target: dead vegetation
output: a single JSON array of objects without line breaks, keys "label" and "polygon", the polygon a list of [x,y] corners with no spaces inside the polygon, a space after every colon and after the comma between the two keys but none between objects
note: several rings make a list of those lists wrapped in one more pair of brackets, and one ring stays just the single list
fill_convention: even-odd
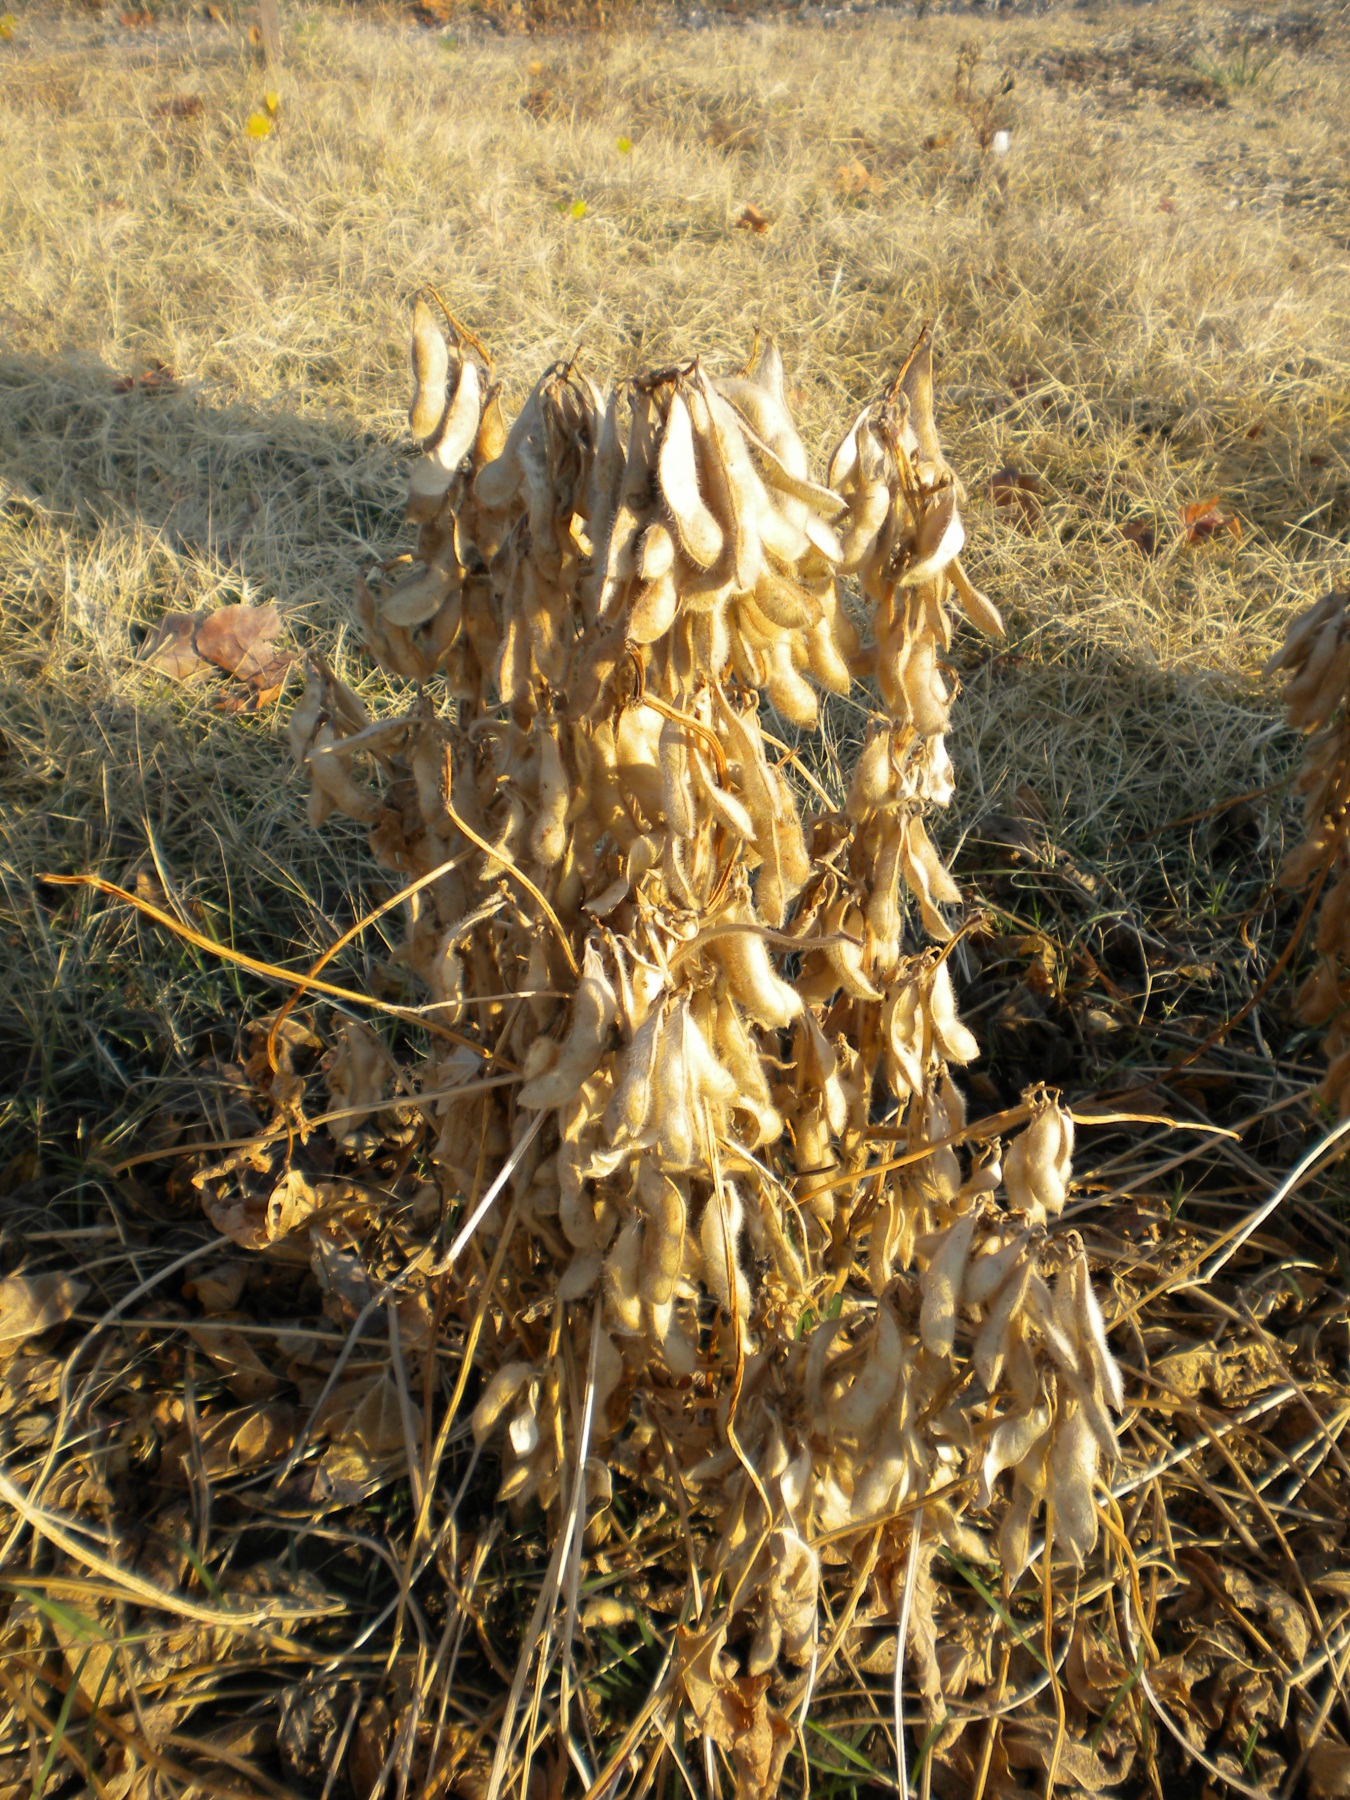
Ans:
[{"label": "dead vegetation", "polygon": [[[1337,17],[1228,19],[1108,17],[765,26],[516,44],[288,10],[288,82],[260,140],[257,64],[227,23],[16,22],[0,118],[19,183],[4,198],[8,348],[0,379],[5,931],[3,1399],[4,1782],[9,1793],[505,1794],[890,1788],[949,1793],[1345,1792],[1347,1762],[1345,1183],[1310,1091],[1326,1067],[1293,996],[1314,965],[1304,898],[1278,886],[1299,747],[1260,668],[1295,614],[1333,586],[1346,534],[1346,337]],[[980,1052],[955,1078],[978,1136],[1021,1131],[1022,1089],[1049,1080],[1076,1121],[1072,1188],[1037,1255],[1093,1271],[1125,1401],[1094,1497],[1096,1539],[1029,1536],[1027,1572],[985,1558],[1009,1501],[957,1452],[951,1490],[878,1523],[816,1509],[769,1584],[753,1542],[794,1481],[765,1440],[748,1459],[772,1490],[766,1516],[741,1465],[689,1482],[685,1435],[717,1453],[736,1308],[719,1317],[701,1228],[676,1277],[699,1367],[625,1412],[636,1339],[616,1335],[625,1372],[569,1485],[590,1379],[595,1295],[561,1302],[512,1189],[442,1267],[510,1150],[528,1041],[496,1043],[481,1140],[445,1159],[431,1086],[463,1082],[447,1028],[479,1046],[498,991],[472,963],[448,1028],[398,894],[412,871],[382,869],[355,822],[308,826],[282,741],[300,681],[270,699],[263,668],[313,650],[394,761],[413,747],[406,718],[454,736],[458,707],[417,710],[415,674],[373,670],[348,623],[352,571],[402,554],[403,299],[425,280],[486,334],[513,415],[542,366],[661,371],[698,343],[710,379],[734,375],[757,326],[777,336],[811,470],[906,356],[917,318],[937,316],[943,448],[968,485],[969,570],[1007,613],[1005,644],[958,634],[947,654],[957,792],[932,839],[966,891],[969,926],[942,963]],[[892,1318],[906,1358],[935,1357],[922,1278],[936,1245],[895,1254],[879,1305],[861,1183],[798,1234],[821,1273],[778,1317],[785,1418],[803,1432],[813,1479],[872,1452],[844,1413]],[[864,684],[767,723],[797,815],[840,813],[881,692]],[[501,911],[473,931],[557,961],[561,945],[508,874]],[[219,609],[275,603],[284,626],[251,663]],[[864,1135],[829,1151],[883,1192],[895,1142]],[[978,1374],[926,1410],[987,1434]],[[785,1252],[747,1237],[740,1276],[759,1307]],[[99,873],[138,904],[38,882],[39,873]],[[527,1363],[490,1438],[482,1382]],[[982,1311],[954,1318],[952,1371],[972,1363]],[[794,1409],[815,1346],[824,1418]],[[504,1472],[539,1475],[530,1503],[498,1502]],[[1179,67],[1214,84],[1224,103],[1168,84]],[[967,1187],[980,1163],[962,1143],[947,1174]],[[617,1263],[601,1305],[629,1304]]]}]

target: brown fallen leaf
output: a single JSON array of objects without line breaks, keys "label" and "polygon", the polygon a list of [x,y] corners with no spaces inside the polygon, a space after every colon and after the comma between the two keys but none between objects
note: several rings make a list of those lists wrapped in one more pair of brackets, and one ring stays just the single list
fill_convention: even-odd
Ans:
[{"label": "brown fallen leaf", "polygon": [[[267,1368],[246,1336],[224,1321],[220,1323],[192,1322],[183,1328],[223,1377],[225,1385],[236,1400],[246,1403],[272,1399],[280,1386],[277,1377]],[[243,1320],[245,1315],[234,1315]]]},{"label": "brown fallen leaf", "polygon": [[1177,211],[1177,207],[1175,201],[1168,197],[1163,197],[1158,201],[1157,210],[1161,213],[1168,215],[1175,215]]},{"label": "brown fallen leaf", "polygon": [[721,1653],[726,1633],[725,1628],[701,1635],[681,1629],[679,1636],[680,1677],[701,1731],[731,1756],[735,1768],[737,1800],[766,1800],[778,1791],[785,1758],[793,1740],[792,1728],[782,1716],[768,1705],[767,1694],[771,1676],[739,1677],[730,1675]]},{"label": "brown fallen leaf", "polygon": [[1313,1746],[1308,1755],[1306,1766],[1307,1794],[1308,1800],[1350,1800],[1350,1747],[1324,1740]]},{"label": "brown fallen leaf", "polygon": [[1036,475],[1023,473],[1006,466],[991,477],[990,492],[995,506],[1001,509],[1009,509],[1012,522],[1018,530],[1029,534],[1040,521],[1042,514],[1040,499],[1041,485]]},{"label": "brown fallen leaf", "polygon": [[216,702],[217,710],[227,713],[255,713],[276,701],[284,688],[287,676],[297,659],[293,654],[279,651],[270,656],[267,661],[246,677],[246,688],[229,687]]},{"label": "brown fallen leaf", "polygon": [[146,368],[137,375],[121,377],[113,385],[112,392],[119,395],[135,393],[162,395],[179,391],[181,384],[171,368],[156,359],[151,359]]},{"label": "brown fallen leaf", "polygon": [[1221,532],[1227,532],[1235,538],[1241,537],[1241,524],[1237,519],[1225,514],[1219,506],[1219,496],[1215,495],[1179,509],[1181,535],[1185,542],[1192,544],[1203,542]]},{"label": "brown fallen leaf", "polygon": [[141,657],[149,665],[177,681],[184,681],[206,665],[195,645],[195,635],[202,613],[169,612],[162,619],[156,636],[142,648]]},{"label": "brown fallen leaf", "polygon": [[261,608],[239,603],[220,607],[205,617],[196,628],[195,641],[198,654],[225,672],[245,681],[252,681],[274,657],[269,645],[281,629],[282,621],[275,605],[269,603]]},{"label": "brown fallen leaf", "polygon": [[1153,526],[1148,520],[1136,519],[1127,522],[1122,529],[1122,536],[1125,542],[1131,544],[1143,554],[1150,557],[1157,553],[1156,534]]},{"label": "brown fallen leaf", "polygon": [[163,119],[189,119],[202,114],[204,107],[201,98],[196,95],[184,95],[156,102],[151,107],[152,116]]},{"label": "brown fallen leaf", "polygon": [[30,1275],[14,1274],[0,1280],[0,1345],[7,1345],[34,1336],[68,1320],[88,1290],[88,1284],[76,1278],[51,1272]]},{"label": "brown fallen leaf", "polygon": [[839,166],[834,175],[833,185],[836,195],[841,198],[853,198],[871,190],[874,185],[873,177],[861,160],[855,158]]},{"label": "brown fallen leaf", "polygon": [[184,1283],[183,1292],[185,1297],[196,1301],[208,1315],[231,1312],[236,1309],[244,1290],[249,1267],[242,1259],[213,1265]]},{"label": "brown fallen leaf", "polygon": [[747,204],[736,223],[736,229],[746,230],[759,234],[767,233],[774,221],[770,216],[766,215],[754,204]]}]

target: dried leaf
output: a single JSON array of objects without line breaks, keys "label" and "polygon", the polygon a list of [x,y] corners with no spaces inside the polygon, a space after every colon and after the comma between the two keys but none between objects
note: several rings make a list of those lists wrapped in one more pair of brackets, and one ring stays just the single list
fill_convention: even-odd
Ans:
[{"label": "dried leaf", "polygon": [[1182,507],[1179,514],[1181,537],[1189,544],[1201,543],[1223,531],[1236,538],[1241,537],[1241,524],[1237,519],[1224,513],[1219,506],[1219,496],[1214,496]]},{"label": "dried leaf", "polygon": [[765,214],[752,203],[747,205],[736,222],[736,228],[762,234],[769,230],[773,222],[772,217]]},{"label": "dried leaf", "polygon": [[[1093,1794],[1100,1793],[1127,1779],[1134,1760],[1134,1748],[1128,1740],[1121,1743],[1118,1756],[1109,1762],[1099,1753],[1071,1735],[1059,1746],[1058,1779]],[[1017,1717],[1004,1727],[1003,1742],[1009,1764],[1014,1768],[1047,1769],[1050,1765],[1056,1734],[1055,1722],[1045,1718],[1028,1719]]]},{"label": "dried leaf", "polygon": [[1005,467],[995,473],[990,482],[990,494],[996,508],[1009,510],[1013,524],[1023,533],[1030,533],[1041,519],[1042,511],[1040,500],[1041,484],[1036,476]]},{"label": "dried leaf", "polygon": [[873,178],[864,164],[856,158],[840,165],[833,178],[833,189],[840,199],[856,197],[871,190],[874,185]]},{"label": "dried leaf", "polygon": [[738,1800],[767,1800],[777,1793],[784,1762],[794,1737],[785,1718],[769,1707],[766,1695],[772,1677],[729,1677],[722,1667],[721,1651],[725,1631],[698,1635],[680,1630],[681,1679],[701,1730],[732,1757],[736,1771]]},{"label": "dried leaf", "polygon": [[197,650],[195,636],[202,613],[169,612],[161,621],[156,636],[142,648],[141,657],[147,664],[177,681],[187,680],[205,666],[204,660]]},{"label": "dried leaf", "polygon": [[[405,1450],[404,1418],[397,1387],[387,1370],[373,1377],[338,1387],[314,1422],[315,1433],[326,1431],[333,1441],[316,1470],[315,1497],[347,1505],[369,1494],[392,1475]],[[408,1402],[415,1437],[421,1432],[421,1410],[415,1401]]]},{"label": "dried leaf", "polygon": [[241,1402],[269,1399],[275,1395],[280,1383],[262,1361],[245,1335],[226,1324],[191,1323],[184,1327],[185,1331],[223,1375],[230,1393]]},{"label": "dried leaf", "polygon": [[1309,1753],[1306,1766],[1307,1800],[1350,1800],[1350,1748],[1324,1740],[1314,1745]]},{"label": "dried leaf", "polygon": [[156,102],[152,105],[151,112],[153,117],[182,120],[193,118],[202,114],[204,110],[203,103],[199,95],[184,95]]},{"label": "dried leaf", "polygon": [[1146,556],[1153,556],[1157,553],[1156,533],[1153,525],[1148,520],[1136,519],[1127,522],[1122,529],[1122,537],[1125,542],[1133,545]]},{"label": "dried leaf", "polygon": [[1204,1345],[1180,1347],[1159,1359],[1153,1367],[1157,1378],[1180,1397],[1191,1398],[1208,1389],[1223,1403],[1241,1402],[1252,1397],[1285,1379],[1273,1348],[1258,1340],[1227,1346],[1221,1352]]},{"label": "dried leaf", "polygon": [[8,1345],[46,1331],[68,1320],[89,1289],[88,1283],[69,1275],[49,1272],[30,1275],[14,1274],[0,1280],[0,1344]]},{"label": "dried leaf", "polygon": [[1088,1621],[1080,1619],[1076,1625],[1065,1667],[1066,1683],[1074,1697],[1088,1712],[1102,1714],[1110,1706],[1126,1677],[1127,1671],[1115,1651],[1102,1641],[1098,1633]]},{"label": "dried leaf", "polygon": [[269,603],[261,607],[239,604],[224,606],[210,613],[197,626],[195,642],[199,654],[225,672],[246,681],[254,679],[273,658],[268,646],[281,630],[282,621],[275,605]]}]

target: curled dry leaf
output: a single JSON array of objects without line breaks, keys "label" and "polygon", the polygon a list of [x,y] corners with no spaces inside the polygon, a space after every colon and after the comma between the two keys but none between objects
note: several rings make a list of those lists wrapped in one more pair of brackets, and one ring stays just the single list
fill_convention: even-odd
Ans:
[{"label": "curled dry leaf", "polygon": [[1241,525],[1239,520],[1223,512],[1219,503],[1219,496],[1215,495],[1204,500],[1185,505],[1179,509],[1180,536],[1188,544],[1201,543],[1221,533],[1237,538],[1241,536]]},{"label": "curled dry leaf", "polygon": [[54,1273],[12,1274],[0,1280],[0,1350],[46,1331],[67,1321],[89,1290],[89,1284],[73,1276]]},{"label": "curled dry leaf", "polygon": [[759,234],[767,233],[773,222],[772,217],[763,213],[754,203],[747,203],[736,223],[736,228]]},{"label": "curled dry leaf", "polygon": [[990,494],[995,507],[1005,512],[1018,530],[1030,533],[1040,521],[1042,514],[1040,497],[1042,490],[1040,481],[1036,476],[1008,467],[996,472],[990,481]]}]

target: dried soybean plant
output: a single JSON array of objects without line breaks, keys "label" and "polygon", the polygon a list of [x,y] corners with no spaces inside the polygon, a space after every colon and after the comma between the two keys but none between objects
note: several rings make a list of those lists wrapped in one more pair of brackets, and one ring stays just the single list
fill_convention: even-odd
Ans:
[{"label": "dried soybean plant", "polygon": [[1316,965],[1297,993],[1296,1009],[1306,1024],[1325,1030],[1324,1049],[1330,1066],[1319,1091],[1325,1102],[1342,1118],[1350,1116],[1350,721],[1347,717],[1347,696],[1350,691],[1350,592],[1335,588],[1289,623],[1284,643],[1267,667],[1287,675],[1281,695],[1289,724],[1310,741],[1296,785],[1304,801],[1305,837],[1287,856],[1279,876],[1283,887],[1306,892],[1305,921],[1317,906]]},{"label": "dried soybean plant", "polygon": [[[561,1653],[558,1740],[568,1746],[568,1671],[582,1535],[606,1504],[614,1469],[709,1533],[664,1676],[642,1721],[666,1732],[674,1708],[727,1755],[745,1792],[773,1791],[815,1681],[838,1653],[840,1611],[905,1620],[894,1668],[897,1724],[904,1679],[921,1694],[931,1753],[972,1776],[981,1753],[962,1744],[961,1672],[939,1673],[937,1554],[1000,1559],[1011,1585],[1039,1552],[1036,1519],[1059,1554],[1081,1568],[1098,1535],[1094,1490],[1124,1397],[1081,1239],[1055,1226],[1070,1183],[1074,1125],[1054,1093],[1036,1088],[1013,1113],[971,1127],[954,1071],[978,1053],[956,1010],[951,967],[959,892],[928,831],[954,790],[947,747],[954,605],[982,632],[1001,634],[1000,616],[963,570],[962,490],[937,441],[927,332],[895,380],[860,411],[818,479],[788,412],[780,352],[766,342],[752,372],[721,379],[696,359],[599,389],[575,361],[548,367],[511,423],[464,333],[449,347],[427,304],[416,306],[409,509],[418,548],[359,584],[358,618],[373,658],[420,689],[407,715],[372,722],[356,694],[317,662],[289,726],[316,825],[335,809],[368,825],[374,858],[401,883],[407,932],[398,956],[425,988],[432,1043],[414,1079],[367,1026],[345,1021],[330,1063],[331,1133],[347,1145],[376,1130],[426,1138],[450,1245],[437,1265],[462,1287],[481,1376],[472,1435],[501,1464],[500,1501],[545,1510],[554,1553],[498,1740],[492,1790],[528,1765],[548,1671]],[[806,732],[818,725],[822,694],[861,695],[871,717],[842,806],[802,783],[764,711]],[[272,1092],[281,1101],[290,1020],[271,1029]],[[861,634],[843,599],[846,580],[862,594]],[[421,1505],[432,1510],[447,1417]],[[527,1664],[536,1654],[534,1712],[522,1705]]]}]

